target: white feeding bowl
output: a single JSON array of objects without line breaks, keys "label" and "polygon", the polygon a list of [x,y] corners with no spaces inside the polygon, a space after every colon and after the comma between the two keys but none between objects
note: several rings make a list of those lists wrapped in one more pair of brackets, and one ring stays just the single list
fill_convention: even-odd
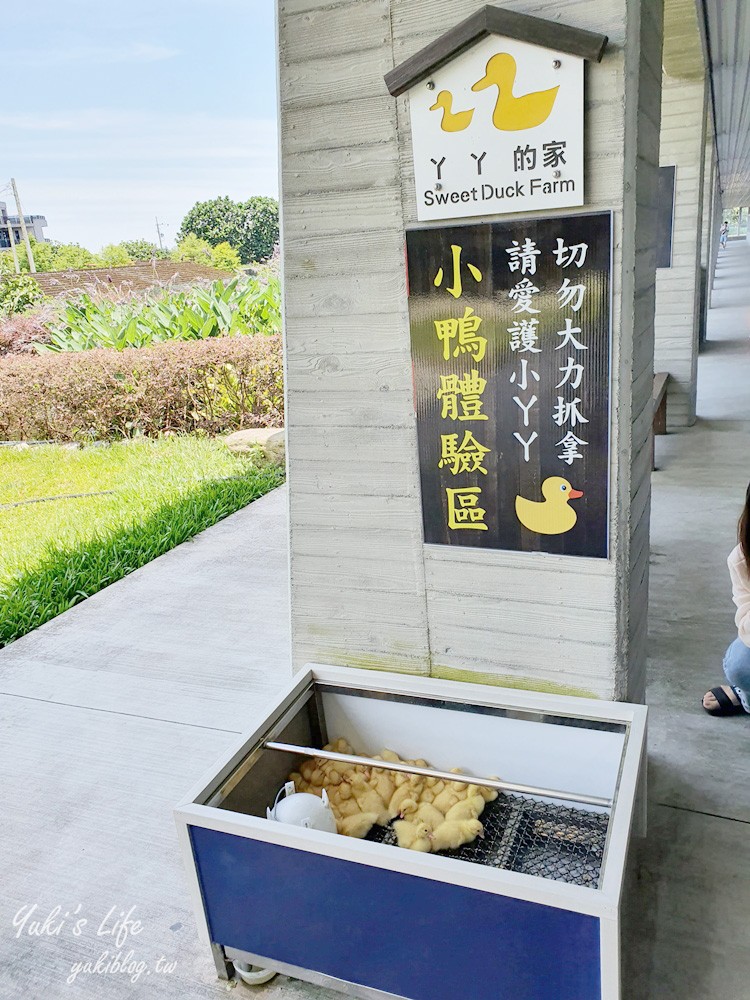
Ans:
[{"label": "white feeding bowl", "polygon": [[337,833],[336,821],[331,810],[325,790],[323,790],[322,798],[310,793],[300,792],[290,792],[285,788],[286,793],[285,797],[277,801],[272,809],[267,809],[267,819],[307,828],[333,833]]}]

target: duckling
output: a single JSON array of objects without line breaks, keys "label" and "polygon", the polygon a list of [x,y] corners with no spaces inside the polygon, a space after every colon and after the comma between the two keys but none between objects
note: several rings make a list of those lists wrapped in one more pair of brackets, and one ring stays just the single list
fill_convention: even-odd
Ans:
[{"label": "duckling", "polygon": [[302,776],[302,775],[296,772],[292,772],[289,777],[289,780],[293,781],[297,792],[302,792],[307,791],[308,784]]},{"label": "duckling", "polygon": [[[484,786],[472,786],[470,788],[476,787],[478,794],[482,795],[486,803],[497,799],[499,792],[495,789]],[[491,775],[489,777],[497,781],[501,780],[497,775]]]},{"label": "duckling", "polygon": [[567,480],[561,477],[553,476],[544,480],[540,490],[545,499],[541,502],[531,501],[519,495],[516,496],[515,507],[517,517],[521,524],[533,532],[550,535],[561,534],[571,530],[576,525],[577,515],[575,510],[569,507],[569,501],[584,496],[583,492],[573,488]]},{"label": "duckling", "polygon": [[[465,791],[469,785],[465,782],[451,782],[451,786],[454,791],[458,793]],[[460,768],[452,768],[449,773],[457,774],[461,774],[462,772]]]},{"label": "duckling", "polygon": [[323,770],[319,768],[315,768],[310,775],[309,784],[315,788],[322,789],[326,780],[326,776]]},{"label": "duckling", "polygon": [[441,130],[448,132],[456,132],[464,130],[469,126],[472,120],[474,112],[473,108],[465,111],[453,112],[452,109],[453,95],[450,91],[444,90],[438,93],[436,101],[428,110],[433,111],[442,110]]},{"label": "duckling", "polygon": [[442,792],[435,797],[433,804],[436,808],[445,814],[455,805],[461,800],[461,795],[450,787],[446,787]]},{"label": "duckling", "polygon": [[412,774],[407,782],[397,787],[388,805],[388,813],[392,819],[400,814],[403,802],[409,799],[413,799],[419,802],[422,785],[419,777]]},{"label": "duckling", "polygon": [[480,794],[470,795],[470,796],[451,807],[446,814],[446,820],[451,821],[474,819],[478,818],[484,809],[485,805],[485,800]]},{"label": "duckling", "polygon": [[417,802],[411,799],[407,799],[402,805],[401,814],[401,819],[407,819],[413,822],[420,821],[424,823],[431,832],[443,823],[444,823],[447,817],[432,805],[424,802]]},{"label": "duckling", "polygon": [[389,809],[375,790],[370,787],[363,775],[357,774],[352,777],[351,782],[352,795],[356,800],[362,812],[374,812],[380,825],[386,825],[390,818]]},{"label": "duckling", "polygon": [[335,804],[339,814],[343,817],[349,817],[354,816],[362,812],[355,799],[351,798],[347,800],[338,799]]},{"label": "duckling", "polygon": [[483,836],[484,830],[483,826],[479,820],[475,818],[457,821],[446,821],[432,832],[431,843],[433,851],[438,851],[458,848],[464,844],[469,843],[478,837]]},{"label": "duckling", "polygon": [[304,780],[308,783],[310,783],[312,774],[316,769],[316,765],[315,761],[309,759],[306,760],[300,765],[299,772]]},{"label": "duckling", "polygon": [[319,770],[321,770],[324,776],[324,783],[326,787],[333,785],[336,786],[342,783],[343,777],[338,768],[334,766],[334,762],[327,761],[321,763]]},{"label": "duckling", "polygon": [[364,838],[377,821],[377,814],[370,812],[359,812],[355,815],[345,817],[337,821],[337,828],[339,833],[346,836],[358,838]]},{"label": "duckling", "polygon": [[385,803],[389,803],[395,791],[395,786],[389,774],[379,769],[376,773],[374,770],[370,780],[370,784]]},{"label": "duckling", "polygon": [[515,131],[533,128],[544,123],[551,113],[559,90],[559,85],[547,90],[534,92],[517,97],[513,96],[513,87],[517,72],[516,60],[508,53],[499,53],[492,56],[487,63],[485,76],[472,86],[472,91],[477,92],[495,85],[499,90],[492,118],[494,126],[501,131]]},{"label": "duckling", "polygon": [[431,840],[426,826],[423,822],[413,823],[407,820],[397,820],[393,825],[399,847],[427,853],[431,851]]}]

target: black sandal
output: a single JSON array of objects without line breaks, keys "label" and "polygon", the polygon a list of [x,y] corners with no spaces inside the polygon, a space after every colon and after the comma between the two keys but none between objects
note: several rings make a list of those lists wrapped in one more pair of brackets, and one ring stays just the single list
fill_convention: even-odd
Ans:
[{"label": "black sandal", "polygon": [[[708,714],[716,716],[726,716],[744,713],[744,709],[741,703],[735,704],[721,686],[710,689],[708,693],[712,694],[718,703],[717,708],[708,708],[704,705],[701,705]],[[739,698],[736,688],[732,686],[732,690],[735,694]]]}]

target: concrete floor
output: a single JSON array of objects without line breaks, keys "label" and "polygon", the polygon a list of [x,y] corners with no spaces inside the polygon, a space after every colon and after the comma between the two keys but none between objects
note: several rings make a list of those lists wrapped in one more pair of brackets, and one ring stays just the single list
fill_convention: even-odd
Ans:
[{"label": "concrete floor", "polygon": [[749,717],[710,718],[699,705],[705,690],[724,681],[720,663],[726,646],[736,637],[726,556],[736,543],[736,526],[750,475],[750,244],[736,241],[720,253],[709,320],[709,341],[699,363],[698,420],[693,428],[656,439],[657,472],[653,478],[650,608],[649,729],[649,835],[637,852],[630,929],[626,943],[629,1000],[714,1000],[748,1000],[750,981],[746,960],[750,950],[750,727]]},{"label": "concrete floor", "polygon": [[[0,996],[34,1000],[135,998],[155,995],[166,998],[215,998],[222,995],[210,957],[198,945],[172,818],[172,807],[253,721],[290,672],[285,490],[280,488],[0,652],[0,785],[3,803],[0,842],[3,876],[0,898]],[[148,963],[152,974],[135,979],[122,972],[82,972],[68,985],[74,964],[133,950],[132,961]],[[118,915],[131,909],[144,928],[120,949],[108,932]],[[70,916],[57,934],[29,934],[32,919],[41,921],[57,907]],[[155,970],[161,956],[177,967],[167,974]],[[36,905],[23,929],[12,922],[20,919]],[[75,920],[87,920],[75,934]],[[115,915],[101,926],[113,906]]]},{"label": "concrete floor", "polygon": [[[0,997],[115,1000],[152,996],[190,1000],[217,998],[228,988],[216,980],[210,958],[198,945],[170,815],[173,804],[257,716],[289,671],[285,494],[280,489],[0,652],[0,775],[4,812],[0,835],[4,890],[0,899]],[[750,719],[710,719],[699,707],[704,689],[720,681],[722,651],[734,635],[726,557],[734,542],[734,525],[750,473],[750,247],[732,243],[720,259],[710,323],[710,344],[700,363],[698,424],[688,431],[658,439],[654,483],[650,686],[650,824],[648,838],[634,850],[625,947],[626,1000],[745,1000],[750,997],[747,968],[750,935]],[[82,971],[68,984],[74,964],[132,951],[131,961],[148,963],[151,975]],[[336,995],[281,978],[254,992],[259,1000],[335,999]],[[142,930],[119,948],[111,936],[111,908],[141,921]],[[43,934],[30,934],[32,920],[42,921],[59,905],[61,912]],[[22,928],[17,924],[33,905],[36,909]],[[162,956],[174,971],[157,971]]]}]

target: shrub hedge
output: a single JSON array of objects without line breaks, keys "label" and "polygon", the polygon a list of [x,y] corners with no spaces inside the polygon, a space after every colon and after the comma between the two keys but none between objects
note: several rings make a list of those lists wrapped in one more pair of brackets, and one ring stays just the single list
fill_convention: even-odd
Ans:
[{"label": "shrub hedge", "polygon": [[0,438],[7,440],[111,440],[138,435],[157,436],[166,432],[221,432],[256,426],[277,426],[283,424],[283,381],[281,342],[279,335],[230,337],[188,342],[171,342],[140,349],[102,350],[34,356],[9,355],[0,362]]}]

